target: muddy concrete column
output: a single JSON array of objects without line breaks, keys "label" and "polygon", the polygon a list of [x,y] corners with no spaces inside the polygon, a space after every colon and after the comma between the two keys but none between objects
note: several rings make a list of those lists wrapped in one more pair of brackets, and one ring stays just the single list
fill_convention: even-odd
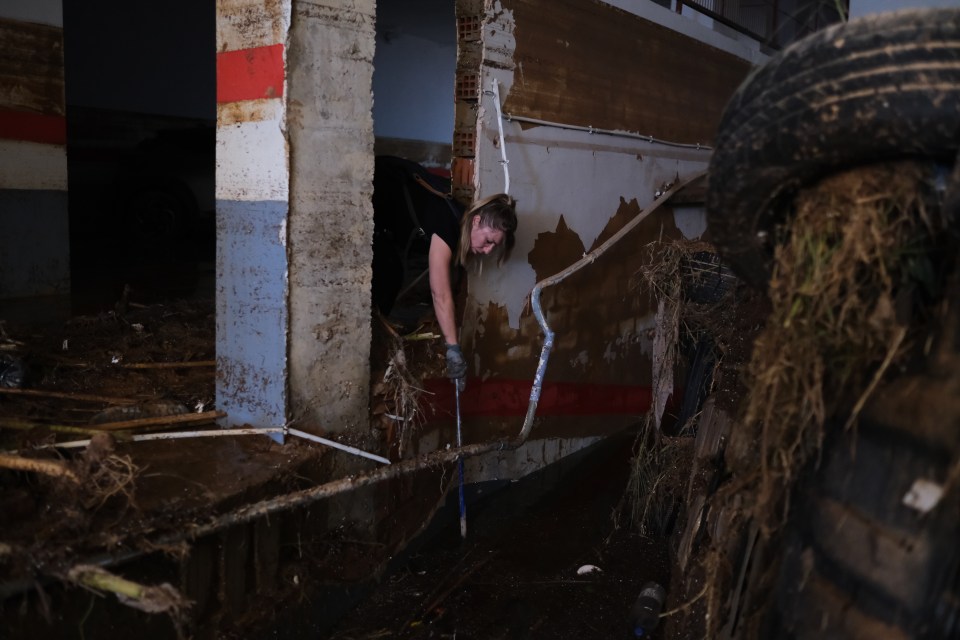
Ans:
[{"label": "muddy concrete column", "polygon": [[11,0],[0,4],[0,48],[3,52],[3,71],[0,83],[0,298],[69,293],[70,282],[67,201],[67,171],[63,52],[62,6],[60,0]]},{"label": "muddy concrete column", "polygon": [[270,427],[295,421],[298,428],[309,431],[340,431],[366,423],[369,381],[372,152],[371,86],[374,39],[374,2],[335,0],[329,2],[229,0],[218,3],[217,294],[217,404],[230,415],[226,423]]},{"label": "muddy concrete column", "polygon": [[288,57],[288,115],[291,162],[290,217],[290,291],[291,339],[289,352],[291,411],[301,428],[337,432],[367,426],[368,412],[371,277],[373,220],[372,205],[373,146],[372,83],[375,31],[375,2],[371,0],[327,0],[323,2],[295,0]]}]

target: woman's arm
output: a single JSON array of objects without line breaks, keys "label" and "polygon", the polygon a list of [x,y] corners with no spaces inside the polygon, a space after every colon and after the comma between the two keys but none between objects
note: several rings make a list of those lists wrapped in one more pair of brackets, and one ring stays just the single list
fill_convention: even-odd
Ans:
[{"label": "woman's arm", "polygon": [[458,339],[453,298],[450,280],[450,267],[452,259],[452,252],[449,246],[435,233],[431,238],[428,257],[429,281],[435,314],[446,344],[458,344]]}]

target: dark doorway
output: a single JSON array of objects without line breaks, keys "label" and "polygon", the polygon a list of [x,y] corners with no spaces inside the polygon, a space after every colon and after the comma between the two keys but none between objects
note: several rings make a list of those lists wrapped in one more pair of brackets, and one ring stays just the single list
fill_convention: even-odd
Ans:
[{"label": "dark doorway", "polygon": [[78,0],[64,0],[65,84],[67,111],[68,201],[70,220],[71,265],[73,298],[86,306],[82,311],[114,301],[126,288],[133,300],[149,301],[194,295],[201,286],[211,290],[215,250],[214,213],[215,138],[216,132],[215,3],[181,0],[160,4],[131,3],[120,0],[100,0],[95,7]]}]

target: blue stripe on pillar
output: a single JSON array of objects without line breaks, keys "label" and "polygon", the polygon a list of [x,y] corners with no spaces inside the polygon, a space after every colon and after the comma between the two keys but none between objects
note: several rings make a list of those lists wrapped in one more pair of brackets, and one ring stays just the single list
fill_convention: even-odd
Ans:
[{"label": "blue stripe on pillar", "polygon": [[70,289],[70,256],[67,193],[61,190],[0,189],[0,298],[69,294]]},{"label": "blue stripe on pillar", "polygon": [[217,407],[228,414],[225,422],[232,426],[247,425],[260,428],[282,426],[286,420],[288,303],[287,288],[288,261],[285,244],[281,238],[289,205],[284,201],[243,202],[218,200],[217,205],[217,324],[216,339],[217,361]]}]

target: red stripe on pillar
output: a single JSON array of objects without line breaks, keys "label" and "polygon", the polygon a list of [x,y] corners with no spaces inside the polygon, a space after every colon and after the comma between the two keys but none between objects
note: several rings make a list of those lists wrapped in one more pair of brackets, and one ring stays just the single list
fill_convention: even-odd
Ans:
[{"label": "red stripe on pillar", "polygon": [[[627,385],[564,383],[544,383],[537,407],[537,416],[631,415],[639,416],[645,414],[651,406],[652,394],[651,386]],[[532,380],[486,380],[469,379],[465,390],[461,397],[461,415],[465,417],[511,417],[524,416],[528,409]],[[454,405],[453,383],[446,379],[431,379],[425,381],[425,390],[430,392],[420,397],[442,411],[449,411]]]},{"label": "red stripe on pillar", "polygon": [[281,97],[283,93],[284,72],[283,43],[267,46],[242,50],[222,52],[217,55],[217,103],[226,103],[239,101]]},{"label": "red stripe on pillar", "polygon": [[14,140],[61,145],[66,145],[66,117],[58,115],[52,115],[18,111],[0,110],[0,139]]}]

